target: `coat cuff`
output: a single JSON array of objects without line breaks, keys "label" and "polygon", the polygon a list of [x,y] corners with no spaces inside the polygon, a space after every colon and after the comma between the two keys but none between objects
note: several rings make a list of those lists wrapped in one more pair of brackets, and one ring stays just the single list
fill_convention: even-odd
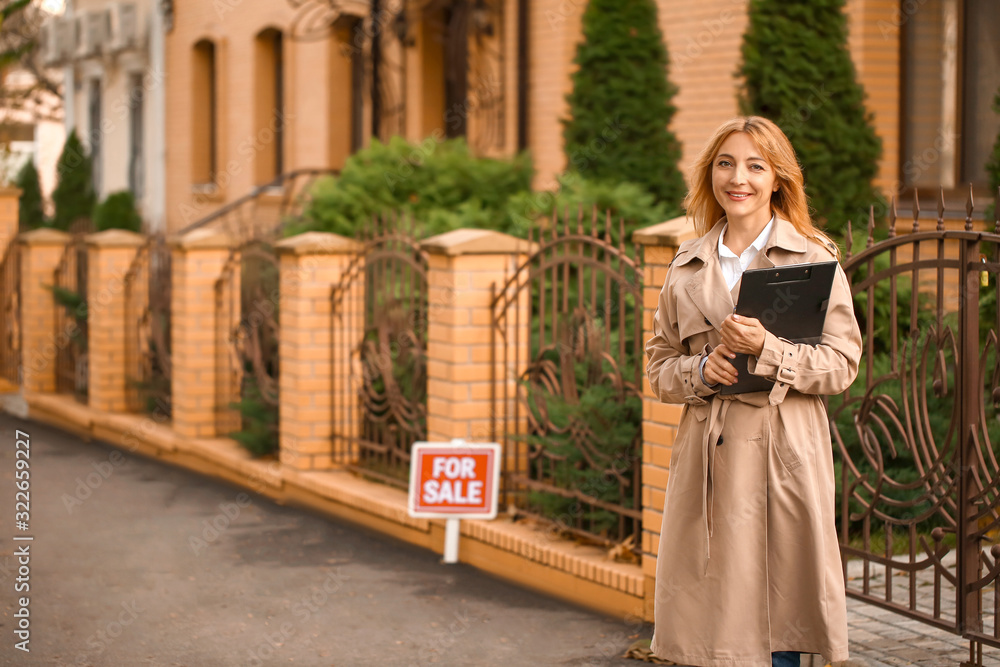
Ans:
[{"label": "coat cuff", "polygon": [[796,344],[784,339],[780,339],[769,332],[765,332],[765,340],[763,349],[759,357],[749,356],[748,361],[748,369],[751,374],[769,379],[775,382],[769,396],[769,403],[774,406],[783,400],[789,388],[794,384],[798,359]]},{"label": "coat cuff", "polygon": [[702,373],[703,361],[710,354],[712,349],[711,345],[706,345],[700,354],[689,358],[685,362],[686,366],[682,374],[683,378],[685,394],[685,402],[690,405],[700,405],[707,404],[706,398],[716,393],[720,387],[716,385],[708,385],[704,380]]}]

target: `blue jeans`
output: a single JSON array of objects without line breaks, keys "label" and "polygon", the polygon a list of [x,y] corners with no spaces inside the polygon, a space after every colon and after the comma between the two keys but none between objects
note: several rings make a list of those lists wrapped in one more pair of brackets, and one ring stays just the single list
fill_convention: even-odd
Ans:
[{"label": "blue jeans", "polygon": [[772,653],[772,667],[799,667],[801,654],[798,652],[782,651]]}]

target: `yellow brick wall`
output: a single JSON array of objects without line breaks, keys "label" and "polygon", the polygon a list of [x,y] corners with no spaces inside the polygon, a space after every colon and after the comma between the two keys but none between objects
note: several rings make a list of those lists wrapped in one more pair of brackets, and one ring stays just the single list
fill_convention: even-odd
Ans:
[{"label": "yellow brick wall", "polygon": [[850,48],[860,82],[866,90],[866,109],[873,114],[876,133],[881,138],[883,151],[875,184],[888,194],[899,194],[900,120],[900,75],[900,27],[902,18],[899,0],[850,0],[847,7],[850,35]]}]

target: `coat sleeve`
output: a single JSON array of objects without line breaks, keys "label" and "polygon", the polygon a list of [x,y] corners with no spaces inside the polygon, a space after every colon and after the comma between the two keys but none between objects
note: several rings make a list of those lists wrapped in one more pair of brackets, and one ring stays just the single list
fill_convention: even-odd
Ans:
[{"label": "coat sleeve", "polygon": [[719,388],[707,385],[702,381],[700,365],[703,357],[711,352],[710,344],[692,355],[680,339],[677,314],[678,304],[673,292],[670,269],[659,296],[657,308],[653,316],[653,335],[647,342],[645,348],[648,359],[646,370],[653,393],[664,403],[683,403],[698,405],[707,403],[705,398],[717,392]]},{"label": "coat sleeve", "polygon": [[775,384],[769,396],[770,404],[775,405],[781,402],[790,388],[804,394],[832,395],[841,393],[849,387],[857,376],[862,350],[861,334],[855,315],[849,282],[842,268],[838,266],[832,289],[821,342],[816,345],[796,344],[767,332],[763,350],[759,358],[750,357],[747,368],[751,373],[773,380]]}]

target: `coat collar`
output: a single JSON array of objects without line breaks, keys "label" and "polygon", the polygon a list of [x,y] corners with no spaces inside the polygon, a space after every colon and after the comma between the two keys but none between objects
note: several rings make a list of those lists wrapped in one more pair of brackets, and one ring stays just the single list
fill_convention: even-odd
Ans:
[{"label": "coat collar", "polygon": [[[705,321],[718,330],[727,316],[733,312],[735,305],[720,268],[717,250],[719,238],[725,225],[725,217],[719,221],[703,236],[690,242],[690,246],[677,256],[674,263],[681,267],[696,258],[701,260],[702,264],[685,286],[687,292],[704,317]],[[771,254],[781,251],[798,254],[806,253],[808,246],[808,239],[800,234],[790,222],[777,217],[771,234],[763,250],[754,261],[753,268],[776,266]],[[797,263],[783,258],[782,263]]]},{"label": "coat collar", "polygon": [[[761,254],[765,256],[769,255],[773,248],[777,248],[794,253],[805,253],[808,248],[808,239],[800,233],[789,221],[776,217],[772,232]],[[725,226],[726,218],[721,218],[706,234],[699,238],[692,240],[683,253],[679,253],[675,261],[676,265],[681,266],[696,258],[700,259],[704,263],[708,263],[709,259],[714,256],[722,230]]]}]

